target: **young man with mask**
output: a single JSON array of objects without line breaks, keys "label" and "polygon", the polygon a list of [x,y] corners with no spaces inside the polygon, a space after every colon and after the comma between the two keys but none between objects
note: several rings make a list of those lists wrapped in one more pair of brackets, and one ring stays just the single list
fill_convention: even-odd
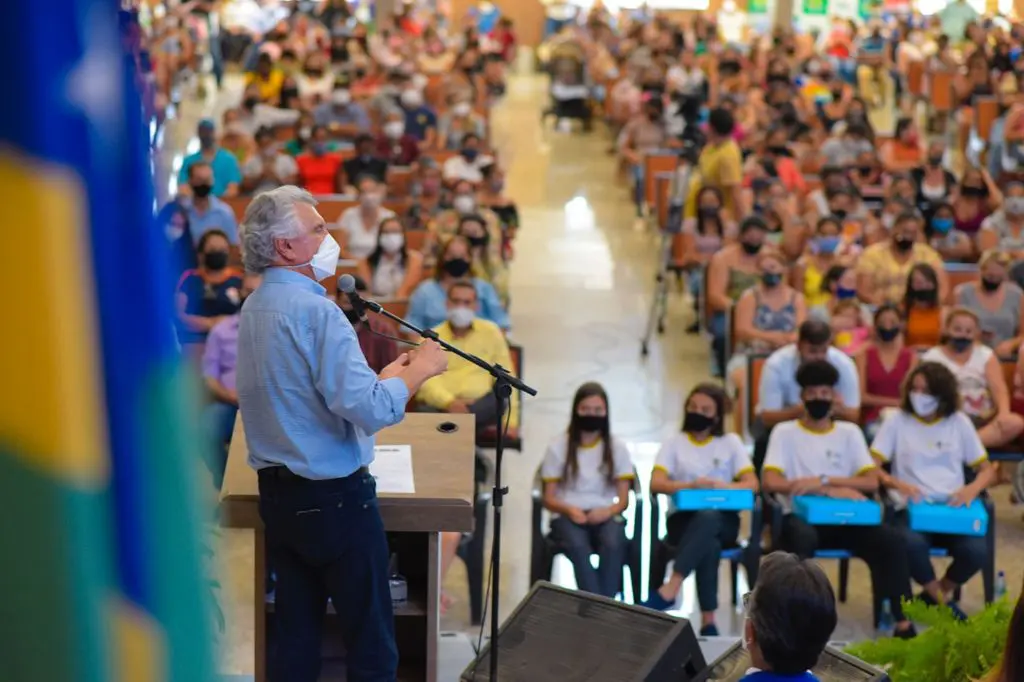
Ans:
[{"label": "young man with mask", "polygon": [[402,166],[410,166],[418,161],[420,154],[419,141],[406,131],[405,113],[398,109],[390,109],[384,116],[384,121],[381,127],[381,133],[376,140],[376,155],[380,158],[385,159],[389,165]]},{"label": "young man with mask", "polygon": [[[396,339],[398,333],[392,321],[379,315],[367,313],[364,320],[360,320],[347,296],[339,290],[336,295],[336,301],[355,330],[361,348],[371,369],[379,373],[399,357],[399,352]],[[365,296],[369,293],[366,283],[361,277],[354,276],[355,290],[361,296]]]},{"label": "young man with mask", "polygon": [[245,270],[264,275],[260,287],[248,298],[240,316],[238,339],[237,394],[248,447],[248,464],[257,471],[268,561],[276,573],[277,646],[268,649],[267,679],[273,681],[314,682],[320,678],[323,615],[329,597],[340,618],[348,680],[395,680],[398,664],[393,608],[387,578],[389,551],[369,466],[373,460],[374,433],[402,421],[407,401],[428,379],[445,372],[449,358],[433,340],[426,340],[378,373],[368,367],[352,326],[319,282],[334,274],[340,251],[309,193],[290,185],[259,194],[248,206],[243,226]]},{"label": "young man with mask", "polygon": [[494,161],[492,157],[481,153],[481,138],[475,134],[469,133],[462,137],[462,145],[458,155],[452,157],[445,161],[442,168],[442,175],[445,182],[451,184],[464,180],[478,185],[483,181],[482,168]]},{"label": "young man with mask", "polygon": [[413,82],[402,91],[399,99],[405,118],[405,131],[419,142],[421,151],[432,149],[436,147],[438,140],[438,119],[435,111],[425,104],[423,91],[417,87]]},{"label": "young man with mask", "polygon": [[200,150],[185,157],[178,174],[178,193],[186,197],[192,192],[188,181],[190,168],[195,164],[202,162],[212,169],[213,179],[212,192],[215,197],[230,197],[237,196],[242,178],[241,168],[236,157],[218,144],[215,124],[212,119],[202,119],[197,126],[197,134],[200,144]]},{"label": "young man with mask", "polygon": [[874,244],[865,249],[857,263],[858,285],[858,296],[863,302],[876,306],[886,303],[901,303],[904,299],[909,273],[916,264],[927,264],[934,269],[938,278],[940,301],[946,301],[949,291],[948,282],[942,257],[930,246],[921,240],[921,217],[916,211],[908,211],[897,216],[891,230],[891,239]]},{"label": "young man with mask", "polygon": [[912,599],[908,555],[904,537],[897,528],[884,524],[874,526],[852,525],[811,525],[793,513],[792,497],[804,495],[822,496],[846,500],[862,500],[876,493],[879,486],[878,473],[861,429],[856,423],[835,420],[833,416],[839,373],[829,362],[819,359],[804,363],[796,373],[802,404],[801,414],[797,418],[777,424],[771,433],[762,476],[762,488],[766,494],[775,494],[784,515],[780,549],[809,560],[818,549],[844,549],[866,562],[871,570],[874,594],[890,601],[896,621],[895,636],[907,639],[916,635],[913,624],[902,615],[901,599]]},{"label": "young man with mask", "polygon": [[234,213],[228,205],[212,194],[215,186],[215,175],[211,166],[203,160],[191,164],[186,175],[187,183],[178,189],[186,188],[176,200],[183,206],[187,214],[189,227],[193,240],[197,244],[204,233],[215,229],[224,232],[231,244],[237,245],[239,241],[237,221]]}]

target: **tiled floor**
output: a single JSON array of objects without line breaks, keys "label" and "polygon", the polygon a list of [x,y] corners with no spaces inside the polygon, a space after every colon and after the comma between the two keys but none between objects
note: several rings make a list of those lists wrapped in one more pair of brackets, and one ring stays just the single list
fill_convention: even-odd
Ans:
[{"label": "tiled floor", "polygon": [[[509,192],[519,203],[523,227],[518,238],[512,274],[513,337],[525,347],[525,377],[540,393],[524,402],[524,452],[507,455],[505,477],[511,491],[507,501],[501,593],[504,614],[508,614],[528,590],[530,485],[547,443],[566,427],[572,393],[582,381],[600,380],[610,393],[614,433],[632,443],[641,477],[647,478],[661,437],[677,430],[681,415],[681,398],[695,383],[706,378],[708,359],[705,342],[683,332],[690,319],[689,307],[679,294],[672,294],[666,333],[654,342],[649,358],[641,359],[639,349],[653,291],[659,243],[655,233],[636,228],[626,188],[618,178],[602,132],[586,135],[551,132],[540,127],[539,112],[545,101],[544,81],[529,75],[511,79],[507,100],[494,111],[494,141],[508,169]],[[225,531],[220,552],[224,574],[222,599],[228,625],[222,639],[222,671],[227,674],[252,674],[251,582],[252,541],[250,532]],[[999,491],[999,566],[1007,572],[1011,589],[1016,592],[1024,566],[1024,538],[1020,510],[1009,507],[1005,490]],[[850,600],[841,609],[841,623],[834,639],[853,640],[869,635],[870,602],[867,570],[855,561],[851,571]],[[216,99],[205,104],[186,103],[180,120],[167,128],[165,146],[171,152],[180,152],[192,135],[197,117],[219,112]],[[462,563],[456,562],[445,587],[458,601],[441,623],[445,630],[470,631]],[[741,624],[730,603],[728,572],[723,571],[720,624],[724,634],[735,634]],[[981,604],[981,580],[974,580],[964,592],[968,611]],[[692,581],[687,581],[681,615],[691,615],[695,602]],[[559,561],[554,572],[557,582],[572,583],[569,564]],[[166,179],[166,161],[157,170]],[[230,88],[234,102],[238,85]]]}]

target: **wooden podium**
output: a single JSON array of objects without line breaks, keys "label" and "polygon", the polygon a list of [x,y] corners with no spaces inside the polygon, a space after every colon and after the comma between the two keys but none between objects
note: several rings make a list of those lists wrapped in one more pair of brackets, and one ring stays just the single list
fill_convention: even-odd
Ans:
[{"label": "wooden podium", "polygon": [[[379,504],[392,552],[398,554],[399,572],[408,580],[408,603],[395,611],[395,625],[399,654],[398,680],[402,682],[435,682],[438,678],[438,656],[440,577],[440,531],[470,532],[473,528],[474,471],[474,419],[473,415],[408,414],[402,423],[377,434],[377,444],[411,444],[415,486],[415,494],[380,494]],[[225,527],[253,529],[255,538],[253,582],[255,681],[266,682],[265,656],[269,621],[273,618],[273,605],[265,600],[265,540],[258,509],[258,485],[256,472],[247,465],[248,452],[241,418],[236,422],[221,494],[222,523]],[[344,666],[338,662],[344,651],[333,615],[333,606],[328,605],[322,651],[325,662],[321,680],[344,680]],[[447,433],[438,427],[448,422],[458,428]]]}]

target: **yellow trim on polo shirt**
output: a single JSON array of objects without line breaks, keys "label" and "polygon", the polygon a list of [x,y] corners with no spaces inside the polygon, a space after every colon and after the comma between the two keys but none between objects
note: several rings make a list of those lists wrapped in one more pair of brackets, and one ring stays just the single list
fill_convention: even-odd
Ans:
[{"label": "yellow trim on polo shirt", "polygon": [[877,465],[871,464],[863,467],[856,472],[854,476],[859,476],[872,470],[877,469]]},{"label": "yellow trim on polo shirt", "polygon": [[929,426],[936,424],[945,418],[941,416],[937,416],[932,419],[927,420],[921,417],[916,414],[912,414],[913,418],[924,425]]},{"label": "yellow trim on polo shirt", "polygon": [[553,478],[543,478],[541,479],[543,483],[559,482],[562,480],[561,477],[555,477]]},{"label": "yellow trim on polo shirt", "polygon": [[598,440],[591,444],[587,445],[581,443],[577,446],[579,450],[580,449],[595,449],[598,445],[602,443],[602,439],[598,439]]},{"label": "yellow trim on polo shirt", "polygon": [[763,466],[762,472],[775,471],[780,474],[785,475],[785,471],[780,467],[775,465]]},{"label": "yellow trim on polo shirt", "polygon": [[714,440],[714,436],[710,435],[705,439],[701,441],[696,440],[691,433],[687,432],[687,437],[690,443],[699,447],[702,447],[710,443]]},{"label": "yellow trim on polo shirt", "polygon": [[890,458],[883,453],[873,448],[869,450],[871,454],[884,462],[888,462]]},{"label": "yellow trim on polo shirt", "polygon": [[616,480],[633,480],[635,476],[631,473],[626,473],[628,474],[623,474],[616,477]]},{"label": "yellow trim on polo shirt", "polygon": [[989,455],[987,449],[976,461],[968,464],[969,468],[976,468],[982,464],[989,459]]},{"label": "yellow trim on polo shirt", "polygon": [[660,470],[664,472],[665,473],[670,475],[670,472],[665,466],[658,464],[653,467],[653,470]]},{"label": "yellow trim on polo shirt", "polygon": [[752,466],[747,466],[749,467],[745,467],[735,474],[734,480],[737,480],[741,477],[747,473],[754,473],[756,469]]},{"label": "yellow trim on polo shirt", "polygon": [[825,435],[831,433],[835,428],[835,422],[833,421],[827,429],[819,431],[810,428],[804,424],[802,420],[798,419],[797,422],[798,427],[807,433],[814,435]]}]

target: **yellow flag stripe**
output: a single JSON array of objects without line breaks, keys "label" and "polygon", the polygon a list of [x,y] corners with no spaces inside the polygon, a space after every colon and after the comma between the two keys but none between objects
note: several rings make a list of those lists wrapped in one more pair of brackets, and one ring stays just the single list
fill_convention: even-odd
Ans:
[{"label": "yellow flag stripe", "polygon": [[108,469],[105,426],[102,419],[103,397],[100,380],[101,365],[94,313],[95,303],[87,242],[86,197],[76,177],[59,166],[47,165],[7,150],[0,150],[0,242],[6,261],[0,271],[0,291],[5,292],[4,329],[0,343],[0,376],[4,385],[0,395],[0,440],[25,463],[76,486],[94,487],[104,482]]},{"label": "yellow flag stripe", "polygon": [[165,672],[167,668],[165,658],[164,634],[162,629],[152,616],[122,598],[116,597],[112,604],[112,643],[115,648],[112,657],[114,664],[115,680],[122,682],[163,682],[166,678]]}]

